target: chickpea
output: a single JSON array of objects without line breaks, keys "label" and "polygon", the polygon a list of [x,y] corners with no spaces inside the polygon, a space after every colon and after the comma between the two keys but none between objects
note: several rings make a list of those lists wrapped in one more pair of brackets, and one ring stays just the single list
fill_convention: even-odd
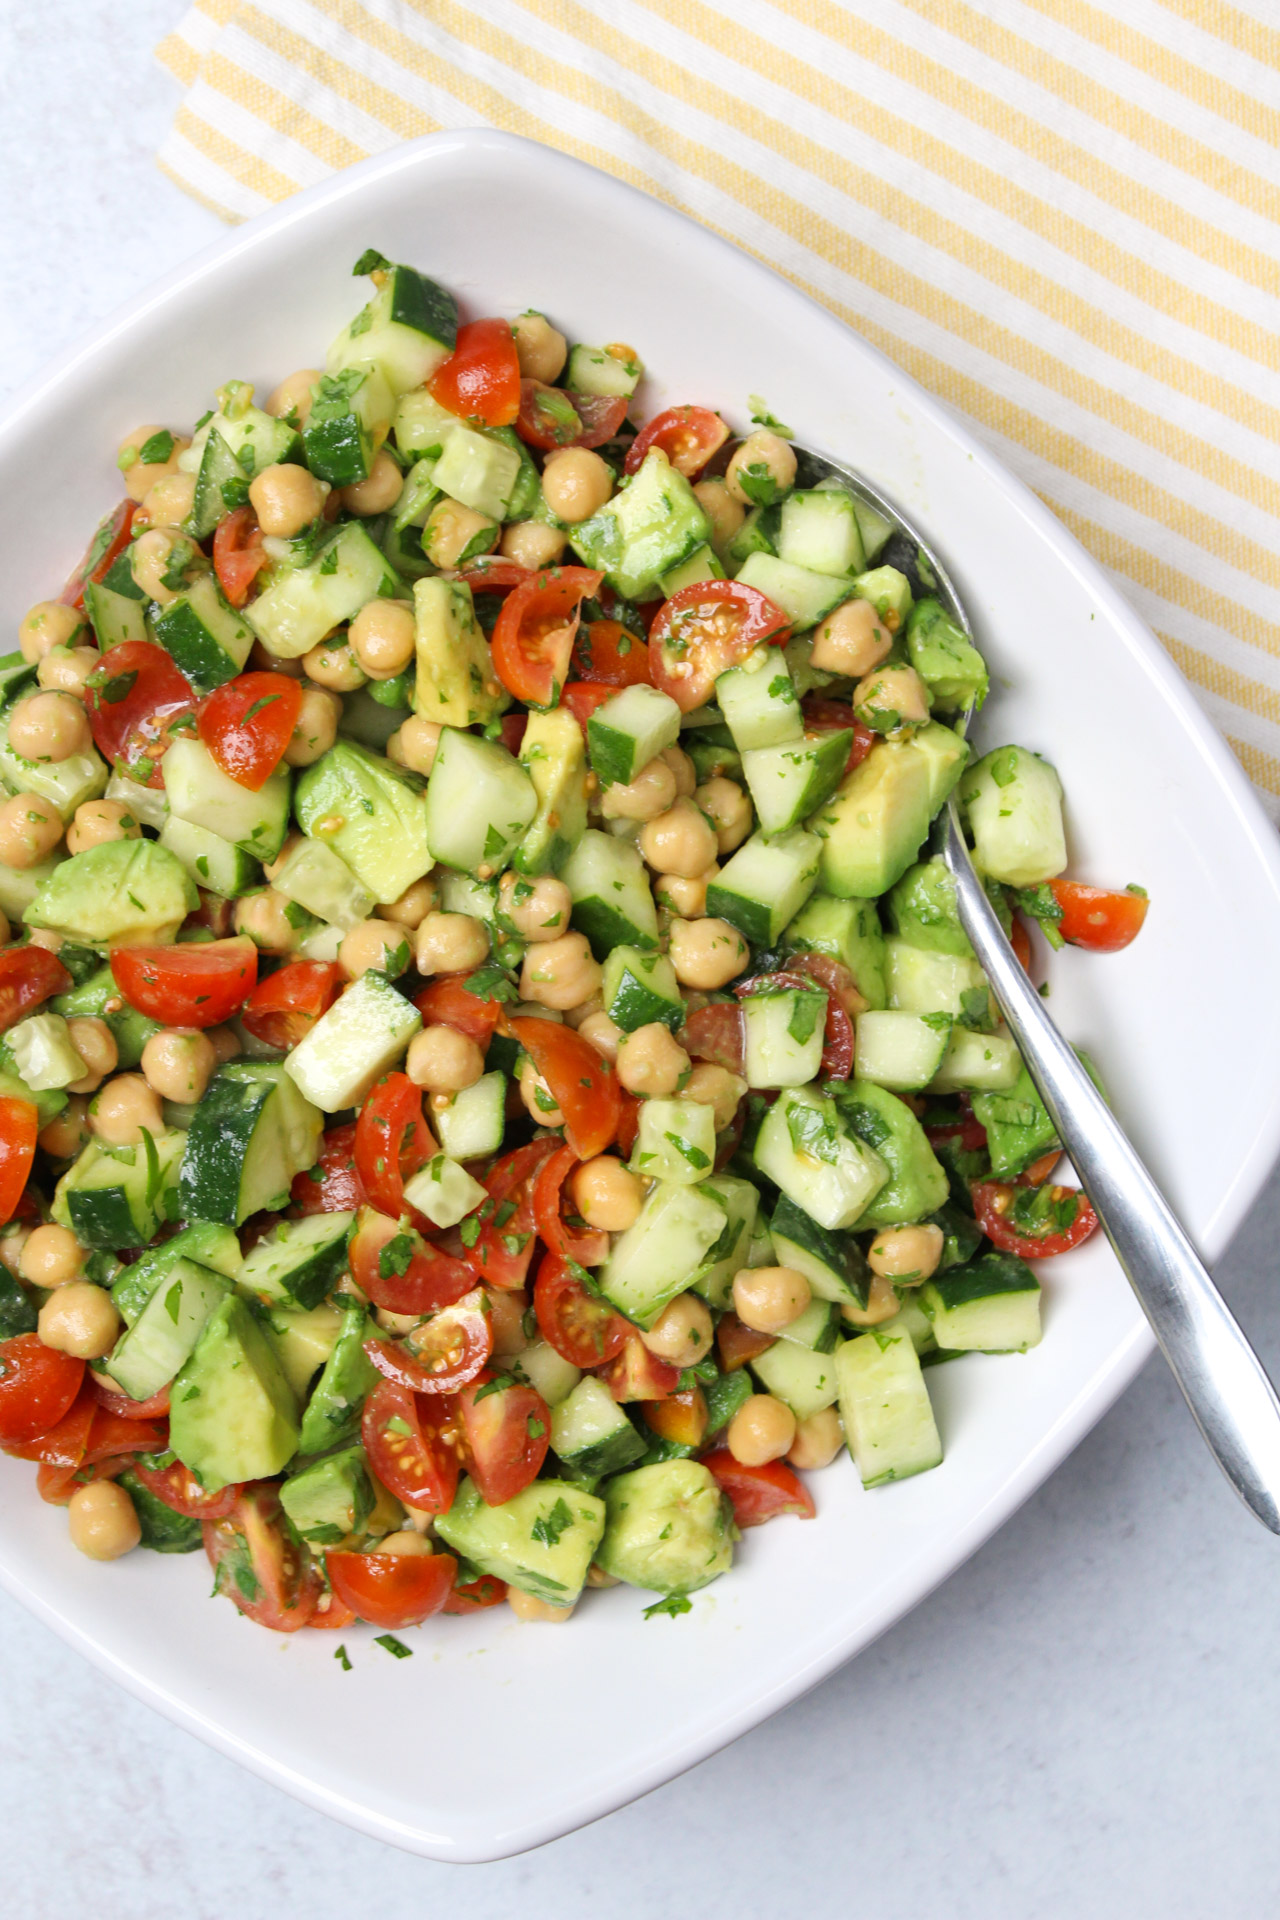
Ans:
[{"label": "chickpea", "polygon": [[370,970],[382,972],[393,978],[408,966],[410,944],[406,929],[375,917],[361,922],[346,933],[338,949],[338,961],[348,979],[357,979]]},{"label": "chickpea", "polygon": [[178,456],[190,445],[189,437],[169,434],[167,441],[160,440],[167,449],[163,458],[145,460],[141,457],[143,448],[167,430],[153,425],[136,428],[120,443],[117,454],[117,466],[122,475],[126,494],[135,502],[141,503],[153,485],[162,478],[180,471],[177,465]]},{"label": "chickpea", "polygon": [[45,1152],[58,1159],[72,1159],[88,1141],[87,1103],[83,1096],[72,1096],[63,1110],[43,1128],[38,1137],[38,1143]]},{"label": "chickpea", "polygon": [[213,1046],[218,1066],[238,1057],[241,1051],[241,1042],[231,1028],[224,1026],[216,1026],[205,1029],[205,1035]]},{"label": "chickpea", "polygon": [[203,1032],[189,1028],[165,1029],[151,1036],[144,1045],[140,1063],[146,1083],[162,1098],[182,1105],[194,1105],[202,1099],[217,1065],[216,1049]]},{"label": "chickpea", "polygon": [[375,1551],[379,1554],[389,1554],[395,1556],[430,1556],[434,1551],[432,1543],[424,1534],[412,1529],[401,1529],[379,1538]]},{"label": "chickpea", "polygon": [[567,357],[567,340],[541,313],[531,310],[516,317],[511,324],[520,370],[522,377],[550,384],[555,382],[563,370]]},{"label": "chickpea", "polygon": [[387,741],[387,757],[397,764],[424,775],[429,775],[432,770],[442,731],[441,725],[412,714]]},{"label": "chickpea", "polygon": [[85,646],[75,648],[53,647],[41,658],[37,670],[37,681],[40,688],[82,696],[89,678],[101,662],[102,656],[93,648]]},{"label": "chickpea", "polygon": [[466,554],[488,551],[496,541],[498,523],[489,517],[448,498],[437,502],[428,515],[422,535],[423,551],[432,564],[440,568],[453,568]]},{"label": "chickpea", "polygon": [[16,1278],[21,1275],[20,1259],[23,1249],[32,1229],[18,1225],[7,1227],[0,1239],[0,1263]]},{"label": "chickpea", "polygon": [[590,1014],[580,1025],[578,1031],[603,1055],[611,1061],[616,1060],[619,1045],[623,1037],[622,1032],[604,1011]]},{"label": "chickpea", "polygon": [[376,454],[367,477],[363,480],[342,488],[339,492],[343,507],[348,511],[361,517],[371,517],[387,511],[394,505],[402,490],[403,480],[400,468],[389,452],[382,448]]},{"label": "chickpea", "polygon": [[562,1011],[580,1004],[599,992],[602,976],[584,934],[571,932],[533,946],[524,959],[520,984],[521,997],[547,1007]]},{"label": "chickpea", "polygon": [[268,886],[243,896],[235,902],[233,921],[235,932],[249,937],[260,950],[276,954],[293,953],[301,943],[301,937],[289,914],[290,902],[280,893]]},{"label": "chickpea", "polygon": [[868,1262],[874,1273],[902,1285],[920,1284],[929,1279],[937,1269],[944,1247],[944,1235],[941,1228],[932,1222],[923,1224],[883,1229],[876,1236],[868,1252]]},{"label": "chickpea", "polygon": [[537,1071],[532,1060],[526,1056],[521,1062],[518,1071],[519,1088],[522,1100],[531,1118],[540,1126],[551,1128],[564,1125],[564,1117],[547,1082]]},{"label": "chickpea", "polygon": [[853,703],[855,714],[866,723],[889,714],[897,714],[897,724],[918,724],[927,721],[929,714],[929,696],[922,680],[913,667],[885,667],[867,676],[854,688]]},{"label": "chickpea", "polygon": [[89,1109],[90,1125],[95,1135],[107,1146],[139,1145],[145,1130],[156,1136],[164,1130],[161,1098],[140,1074],[124,1073],[110,1080],[97,1095]]},{"label": "chickpea", "polygon": [[494,1356],[513,1357],[526,1350],[529,1344],[524,1327],[524,1317],[529,1308],[529,1296],[523,1289],[492,1289],[488,1295],[490,1325],[493,1337]]},{"label": "chickpea", "polygon": [[0,861],[15,868],[28,869],[38,864],[52,854],[62,838],[62,821],[54,805],[37,794],[21,793],[11,797],[0,806]]},{"label": "chickpea", "polygon": [[39,1311],[37,1331],[42,1344],[77,1358],[94,1359],[105,1357],[113,1349],[120,1327],[120,1318],[108,1291],[88,1281],[72,1280],[56,1290]]},{"label": "chickpea", "polygon": [[520,564],[535,570],[551,566],[559,560],[566,546],[566,535],[561,531],[544,523],[534,521],[513,522],[505,527],[499,545],[499,552]]},{"label": "chickpea", "polygon": [[291,418],[299,430],[306,426],[313,404],[313,389],[323,377],[320,369],[306,368],[294,372],[279,384],[266,401],[264,410],[276,418]]},{"label": "chickpea", "polygon": [[283,658],[271,652],[261,640],[254,640],[247,662],[247,669],[272,672],[296,679],[303,679],[303,668],[301,660],[296,658]]},{"label": "chickpea", "polygon": [[340,693],[353,692],[366,684],[367,677],[353,651],[345,639],[337,638],[321,643],[302,656],[305,675],[319,686]]},{"label": "chickpea", "polygon": [[811,657],[813,667],[859,680],[879,666],[893,648],[892,636],[882,624],[872,603],[855,596],[843,602],[822,620],[815,633]]},{"label": "chickpea", "polygon": [[137,1547],[141,1539],[141,1526],[128,1491],[111,1480],[103,1480],[79,1487],[71,1496],[68,1506],[69,1533],[73,1545],[91,1559],[103,1562],[115,1560]]},{"label": "chickpea", "polygon": [[350,645],[363,669],[373,680],[386,680],[402,673],[415,657],[416,635],[413,607],[404,600],[375,599],[361,608],[350,625],[349,634]]},{"label": "chickpea", "polygon": [[52,648],[76,646],[89,638],[85,617],[75,609],[55,601],[43,601],[31,606],[19,625],[19,646],[26,664],[37,664]]},{"label": "chickpea", "polygon": [[745,509],[740,499],[732,492],[724,479],[712,478],[696,483],[693,491],[710,523],[712,547],[721,555],[728,543],[739,530],[745,517]]},{"label": "chickpea", "polygon": [[645,1347],[658,1358],[681,1369],[694,1365],[711,1350],[714,1330],[711,1314],[706,1302],[692,1292],[683,1292],[673,1298],[649,1330],[641,1332],[640,1337]]},{"label": "chickpea", "polygon": [[653,1022],[623,1035],[618,1047],[616,1062],[618,1079],[628,1091],[641,1095],[663,1097],[671,1096],[690,1069],[690,1057],[673,1037],[668,1027],[663,1022]]},{"label": "chickpea", "polygon": [[180,527],[193,508],[196,486],[196,474],[176,471],[160,478],[150,487],[142,503],[138,517],[146,524],[155,527]]},{"label": "chickpea", "polygon": [[841,1449],[844,1437],[839,1415],[834,1407],[827,1407],[798,1422],[793,1443],[787,1455],[788,1463],[800,1470],[824,1468],[833,1461]]},{"label": "chickpea", "polygon": [[377,917],[413,933],[436,905],[437,891],[431,879],[423,878],[413,882],[395,901],[376,907]]},{"label": "chickpea", "polygon": [[50,952],[58,954],[64,944],[64,937],[61,933],[51,929],[36,928],[31,931],[28,945],[41,947]]},{"label": "chickpea", "polygon": [[697,784],[697,776],[693,761],[687,753],[676,744],[662,750],[658,758],[670,768],[675,781],[677,796],[688,797],[694,794]]},{"label": "chickpea", "polygon": [[45,763],[59,763],[76,754],[83,754],[93,743],[83,702],[72,694],[55,691],[41,691],[18,701],[13,708],[9,728],[9,742],[15,751],[28,760]]},{"label": "chickpea", "polygon": [[797,467],[796,456],[790,445],[776,434],[761,430],[749,434],[734,453],[726,469],[725,480],[729,494],[741,504],[767,504],[789,489],[795,482]]},{"label": "chickpea", "polygon": [[499,884],[500,910],[519,936],[531,944],[545,944],[558,939],[568,929],[572,904],[570,892],[563,882],[549,875],[529,880],[509,872],[503,875]]},{"label": "chickpea", "polygon": [[653,890],[656,902],[672,914],[688,921],[705,916],[707,888],[710,882],[720,871],[718,864],[713,864],[705,873],[694,877],[666,874],[655,875]]},{"label": "chickpea", "polygon": [[845,1321],[852,1325],[864,1328],[876,1325],[894,1317],[899,1310],[899,1302],[892,1281],[885,1276],[873,1273],[868,1289],[868,1298],[866,1308],[849,1303],[842,1304],[841,1313]]},{"label": "chickpea", "polygon": [[649,866],[658,873],[692,877],[705,873],[715,860],[717,849],[716,833],[692,798],[677,798],[667,810],[644,824],[638,839],[639,848]]},{"label": "chickpea", "polygon": [[547,456],[542,475],[542,491],[548,507],[557,518],[571,525],[578,525],[600,510],[611,496],[613,489],[612,475],[607,465],[598,453],[581,447],[565,447]]},{"label": "chickpea", "polygon": [[713,1106],[716,1131],[721,1132],[729,1126],[740,1102],[748,1090],[746,1081],[739,1075],[721,1066],[709,1063],[700,1063],[694,1066],[681,1092],[682,1098]]},{"label": "chickpea", "polygon": [[483,921],[471,915],[431,911],[418,925],[416,943],[416,966],[422,974],[472,972],[489,958],[490,944],[488,929]]},{"label": "chickpea", "polygon": [[564,1023],[575,1030],[579,1030],[588,1020],[604,1012],[603,994],[594,996],[576,1007],[565,1010],[563,1017]]},{"label": "chickpea", "polygon": [[71,854],[78,854],[105,842],[141,838],[141,825],[127,805],[117,801],[100,799],[82,803],[77,809],[67,830],[67,846]]},{"label": "chickpea", "polygon": [[742,1405],[729,1423],[726,1439],[729,1450],[740,1464],[750,1466],[762,1465],[785,1455],[794,1443],[797,1425],[794,1414],[782,1401],[769,1394],[754,1394]]},{"label": "chickpea", "polygon": [[675,776],[670,767],[658,756],[645,765],[629,784],[615,783],[606,788],[602,797],[601,812],[604,817],[648,822],[666,814],[676,800],[677,793]]},{"label": "chickpea", "polygon": [[642,1182],[615,1157],[607,1154],[598,1156],[578,1166],[571,1179],[571,1189],[577,1210],[588,1226],[612,1232],[623,1232],[638,1218],[643,1203],[644,1189]]},{"label": "chickpea", "polygon": [[332,747],[336,739],[338,722],[342,711],[341,700],[335,693],[318,687],[303,686],[300,712],[284,757],[290,767],[310,766]]},{"label": "chickpea", "polygon": [[249,484],[249,499],[264,534],[283,539],[292,538],[313,522],[322,512],[329,489],[328,485],[318,480],[303,466],[291,463],[278,463],[263,468]]},{"label": "chickpea", "polygon": [[80,1276],[87,1253],[70,1230],[55,1224],[44,1224],[31,1230],[19,1252],[19,1271],[22,1278],[33,1285],[45,1289],[59,1289]]},{"label": "chickpea", "polygon": [[130,551],[130,565],[135,582],[153,601],[164,607],[176,599],[181,588],[181,581],[176,585],[168,584],[176,568],[182,569],[191,544],[173,528],[156,528],[143,533],[134,543]]},{"label": "chickpea", "polygon": [[722,855],[732,852],[748,837],[752,829],[753,813],[751,802],[741,786],[725,777],[716,777],[699,787],[694,796],[697,805],[710,820],[714,829],[718,851]]},{"label": "chickpea", "polygon": [[68,1031],[71,1042],[86,1067],[84,1075],[69,1086],[69,1093],[89,1095],[96,1092],[107,1075],[114,1072],[118,1064],[118,1047],[114,1034],[105,1020],[94,1016],[76,1016],[68,1020]]},{"label": "chickpea", "polygon": [[518,1619],[526,1623],[561,1624],[568,1621],[574,1610],[573,1604],[566,1606],[557,1606],[528,1594],[516,1587],[509,1585],[507,1591],[507,1602]]},{"label": "chickpea", "polygon": [[427,1026],[413,1038],[408,1048],[405,1071],[414,1084],[432,1092],[454,1093],[474,1085],[484,1073],[484,1052],[473,1039],[445,1023]]},{"label": "chickpea", "polygon": [[728,922],[716,917],[705,917],[691,921],[681,919],[673,921],[669,930],[669,955],[678,980],[684,985],[703,991],[715,991],[724,987],[744,969],[750,957],[746,942]]},{"label": "chickpea", "polygon": [[287,865],[293,855],[304,842],[304,837],[299,831],[291,829],[287,834],[275,859],[263,862],[263,875],[269,883],[274,884]]},{"label": "chickpea", "polygon": [[742,1269],[735,1276],[732,1288],[734,1310],[745,1325],[757,1332],[776,1334],[795,1320],[811,1303],[811,1289],[804,1275],[792,1268],[781,1266]]}]

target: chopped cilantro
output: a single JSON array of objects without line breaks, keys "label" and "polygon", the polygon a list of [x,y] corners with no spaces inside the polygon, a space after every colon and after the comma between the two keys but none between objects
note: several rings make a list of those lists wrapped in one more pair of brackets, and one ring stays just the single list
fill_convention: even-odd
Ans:
[{"label": "chopped cilantro", "polygon": [[174,435],[166,429],[162,429],[148,438],[139,450],[138,457],[143,464],[161,464],[167,462],[172,456],[175,445]]},{"label": "chopped cilantro", "polygon": [[672,1593],[644,1609],[643,1617],[647,1620],[659,1615],[674,1618],[691,1611],[691,1603],[686,1594]]},{"label": "chopped cilantro", "polygon": [[383,1648],[397,1660],[412,1657],[412,1650],[394,1635],[389,1633],[375,1637],[375,1643]]},{"label": "chopped cilantro", "polygon": [[554,1547],[563,1533],[573,1522],[573,1515],[563,1498],[558,1498],[548,1513],[538,1517],[531,1529],[532,1537],[549,1547]]},{"label": "chopped cilantro", "polygon": [[352,1670],[352,1664],[346,1650],[345,1644],[340,1644],[335,1650],[333,1657],[340,1663],[343,1671],[348,1672]]}]

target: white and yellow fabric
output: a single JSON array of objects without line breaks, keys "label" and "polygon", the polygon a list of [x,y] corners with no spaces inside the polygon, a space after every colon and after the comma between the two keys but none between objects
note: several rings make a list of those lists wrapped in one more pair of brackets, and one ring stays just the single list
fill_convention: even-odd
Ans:
[{"label": "white and yellow fabric", "polygon": [[1239,8],[1214,0],[572,0],[200,0],[158,51],[187,91],[159,161],[174,178],[229,219],[241,219],[348,164],[430,130],[488,123],[562,148],[681,208],[767,261],[824,302],[963,414],[1102,562],[1161,638],[1273,807],[1280,812],[1280,15],[1260,0]]}]

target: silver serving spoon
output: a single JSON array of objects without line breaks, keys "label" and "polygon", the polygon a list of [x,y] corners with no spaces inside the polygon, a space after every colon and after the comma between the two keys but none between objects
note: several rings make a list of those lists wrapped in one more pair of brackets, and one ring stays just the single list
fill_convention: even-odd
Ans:
[{"label": "silver serving spoon", "polygon": [[[959,918],[1060,1138],[1208,1447],[1242,1500],[1271,1532],[1280,1534],[1280,1402],[1266,1372],[1149,1172],[1046,1009],[1044,1001],[1017,959],[974,868],[954,796],[935,825],[936,842],[954,879]],[[861,496],[915,546],[936,579],[939,595],[971,639],[972,627],[944,564],[899,509],[856,472],[819,456],[801,452],[806,484],[829,477]],[[964,712],[956,730],[965,732],[971,714]]]}]

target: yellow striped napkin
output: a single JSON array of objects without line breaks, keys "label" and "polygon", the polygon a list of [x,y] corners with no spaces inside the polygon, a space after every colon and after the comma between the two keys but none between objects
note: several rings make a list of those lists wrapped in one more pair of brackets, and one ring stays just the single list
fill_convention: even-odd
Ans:
[{"label": "yellow striped napkin", "polygon": [[650,0],[199,0],[158,52],[187,90],[159,164],[228,219],[241,219],[352,162],[433,129],[490,124],[560,147],[678,206],[782,270],[961,412],[1093,552],[1161,638],[1265,796],[1280,810],[1280,29],[1217,0]]}]

